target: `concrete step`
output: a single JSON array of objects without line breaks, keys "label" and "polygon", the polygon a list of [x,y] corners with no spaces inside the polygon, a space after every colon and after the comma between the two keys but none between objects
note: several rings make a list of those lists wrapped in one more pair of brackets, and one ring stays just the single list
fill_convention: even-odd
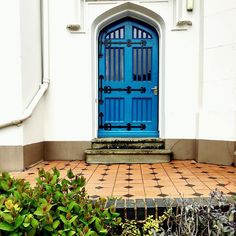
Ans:
[{"label": "concrete step", "polygon": [[161,149],[88,149],[85,151],[86,157],[86,162],[89,163],[109,164],[136,163],[141,163],[139,164],[148,163],[158,163],[169,162],[172,154],[171,150]]},{"label": "concrete step", "polygon": [[127,138],[118,138],[120,139],[114,138],[101,138],[92,140],[92,144],[91,145],[92,149],[164,149],[165,147],[165,143],[163,139],[157,138],[131,138],[133,139]]}]

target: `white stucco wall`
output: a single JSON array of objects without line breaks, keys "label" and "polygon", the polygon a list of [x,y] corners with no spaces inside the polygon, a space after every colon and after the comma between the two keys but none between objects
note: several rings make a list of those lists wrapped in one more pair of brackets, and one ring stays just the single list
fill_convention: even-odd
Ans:
[{"label": "white stucco wall", "polygon": [[[118,6],[123,4],[127,1],[94,2],[90,1],[86,2],[84,16],[84,33],[76,34],[71,34],[66,29],[66,25],[76,23],[76,1],[61,1],[51,0],[50,5],[50,70],[51,80],[50,91],[47,97],[45,117],[45,140],[89,140],[96,137],[96,125],[97,121],[96,110],[97,103],[95,103],[97,86],[96,81],[96,46],[95,41],[97,36],[96,25],[98,28],[100,23],[96,24],[96,20],[99,16],[103,20],[123,11]],[[148,1],[131,1],[139,6],[130,5],[130,11],[138,12],[143,11],[141,14],[150,11],[159,16],[164,20],[164,28],[162,51],[162,59],[160,83],[162,87],[161,94],[161,109],[160,124],[161,137],[166,138],[195,138],[196,134],[196,113],[198,110],[198,89],[197,91],[199,76],[199,54],[198,50],[199,40],[199,5],[197,1],[195,4],[195,10],[188,14],[188,18],[193,22],[193,26],[185,31],[173,31],[172,3],[167,1],[154,2]],[[113,8],[117,9],[109,13],[103,14]],[[79,12],[77,20],[80,21]],[[186,20],[184,15],[182,20]]]},{"label": "white stucco wall", "polygon": [[220,1],[222,0],[208,0],[204,2],[204,63],[202,105],[202,110],[200,114],[199,133],[199,137],[205,139],[230,140],[236,140],[236,68],[235,64],[236,58],[236,30],[235,26],[236,18],[236,1],[232,0]]},{"label": "white stucco wall", "polygon": [[[13,120],[19,119],[37,92],[42,79],[41,58],[41,43],[40,20],[40,0],[25,0],[23,1],[2,1],[0,5],[0,27],[2,32],[0,42],[0,61],[1,65],[0,72],[1,77],[0,96],[0,109],[1,107],[0,123],[4,123]],[[22,125],[18,127],[14,126],[6,128],[0,130],[0,145],[23,145],[31,143],[43,141],[43,107],[39,106],[34,113],[33,117],[29,119]]]},{"label": "white stucco wall", "polygon": [[[12,127],[0,131],[0,145],[24,145],[44,141],[69,141],[90,140],[96,136],[97,118],[97,105],[95,101],[97,97],[97,53],[96,38],[101,25],[105,25],[125,14],[132,15],[159,27],[161,39],[160,109],[160,133],[162,138],[176,138],[226,140],[236,140],[236,30],[234,24],[236,20],[236,2],[232,0],[194,0],[194,12],[187,12],[185,8],[185,0],[138,1],[85,1],[85,5],[80,5],[80,0],[49,0],[49,35],[49,54],[50,88],[29,120],[20,127]],[[0,121],[17,118],[23,111],[31,100],[38,89],[42,78],[41,62],[40,21],[39,0],[26,0],[22,1],[1,1],[0,6],[0,24],[2,32],[0,47],[0,61],[2,66],[0,70],[2,85],[0,89],[0,102],[1,112]],[[68,31],[65,26],[76,23],[81,25],[81,31],[75,34]],[[192,21],[192,26],[177,27],[175,22],[183,20]],[[182,1],[182,11],[174,8]]]},{"label": "white stucco wall", "polygon": [[[0,83],[1,81],[0,90],[0,106],[1,110],[0,117],[0,123],[4,123],[10,119],[14,119],[21,114],[22,109],[22,105],[21,76],[21,60],[20,29],[19,19],[20,15],[19,6],[19,1],[2,1],[0,5],[0,27],[1,31],[0,44]],[[11,127],[0,131],[0,145],[22,145],[22,128]]]},{"label": "white stucco wall", "polygon": [[[41,23],[40,4],[40,0],[24,0],[20,2],[20,25],[21,47],[21,64],[22,86],[22,98],[23,110],[25,110],[30,103],[37,92],[42,81],[42,64],[41,41]],[[23,145],[40,142],[44,140],[44,134],[43,130],[44,116],[43,99],[36,109],[31,118],[24,122],[23,127]]]}]

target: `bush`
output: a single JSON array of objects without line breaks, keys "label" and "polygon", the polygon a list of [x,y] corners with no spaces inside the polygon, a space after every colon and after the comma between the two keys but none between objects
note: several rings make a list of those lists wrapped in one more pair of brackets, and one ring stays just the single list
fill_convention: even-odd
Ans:
[{"label": "bush", "polygon": [[115,212],[113,207],[105,208],[106,199],[100,199],[94,202],[88,198],[85,189],[85,180],[82,176],[74,175],[70,169],[66,178],[61,179],[59,171],[55,167],[52,173],[40,169],[38,176],[36,185],[33,189],[29,183],[21,179],[14,179],[7,173],[3,173],[0,177],[0,236],[6,235],[15,236],[23,235],[27,236],[36,235],[68,235],[91,236],[112,234],[112,231],[120,222],[119,214]]},{"label": "bush", "polygon": [[204,202],[182,199],[176,207],[168,207],[165,213],[157,219],[153,219],[150,215],[143,223],[131,220],[127,220],[122,224],[122,232],[120,235],[124,236],[141,235],[145,236],[149,235],[156,236],[232,236],[236,235],[236,201],[229,202],[224,196],[222,192],[216,190],[211,193],[209,200]]},{"label": "bush", "polygon": [[200,204],[195,202],[190,202],[183,200],[177,207],[176,213],[172,212],[171,216],[168,219],[167,224],[168,226],[166,232],[164,229],[162,235],[170,235],[168,236],[176,235],[187,236],[189,235],[194,236],[203,235],[207,236],[212,235],[212,236],[235,235],[236,231],[235,212],[236,214],[236,201],[230,203],[224,196],[222,192],[216,190],[211,192],[209,200],[205,203]]}]

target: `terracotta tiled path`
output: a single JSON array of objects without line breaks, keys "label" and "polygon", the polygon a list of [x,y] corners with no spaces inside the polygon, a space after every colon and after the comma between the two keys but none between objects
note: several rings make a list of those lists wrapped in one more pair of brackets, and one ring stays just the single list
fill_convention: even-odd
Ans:
[{"label": "terracotta tiled path", "polygon": [[186,198],[201,197],[205,197],[209,196],[210,191],[216,188],[228,195],[232,195],[236,194],[236,167],[205,164],[200,164],[193,161],[173,161],[169,163],[155,164],[121,164],[107,165],[87,164],[83,161],[51,161],[49,162],[43,162],[23,172],[16,172],[12,173],[15,177],[24,178],[31,182],[33,184],[39,168],[44,168],[45,170],[49,170],[54,167],[60,169],[61,175],[63,178],[66,174],[68,169],[71,168],[74,172],[84,176],[87,180],[87,191],[91,198],[95,198],[99,196],[107,197],[108,196],[113,196],[127,198],[162,198],[166,197],[177,198],[181,196]]}]

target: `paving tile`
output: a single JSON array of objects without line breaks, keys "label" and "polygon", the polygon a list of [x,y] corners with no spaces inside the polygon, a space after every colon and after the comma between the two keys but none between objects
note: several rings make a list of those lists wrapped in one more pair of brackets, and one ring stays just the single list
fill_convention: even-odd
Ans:
[{"label": "paving tile", "polygon": [[54,167],[60,168],[61,177],[66,177],[67,171],[72,168],[75,174],[83,175],[87,181],[86,189],[90,196],[94,198],[101,196],[114,196],[132,199],[138,198],[153,198],[180,197],[179,193],[184,197],[190,197],[209,196],[210,190],[218,189],[229,195],[236,193],[236,181],[235,176],[236,172],[236,168],[231,166],[220,166],[208,164],[197,163],[194,161],[176,161],[176,160],[169,163],[147,164],[121,164],[107,165],[87,164],[83,161],[62,161],[42,162],[23,172],[12,172],[12,176],[25,179],[34,185],[37,174],[39,169],[42,168],[46,170],[50,170]]}]

